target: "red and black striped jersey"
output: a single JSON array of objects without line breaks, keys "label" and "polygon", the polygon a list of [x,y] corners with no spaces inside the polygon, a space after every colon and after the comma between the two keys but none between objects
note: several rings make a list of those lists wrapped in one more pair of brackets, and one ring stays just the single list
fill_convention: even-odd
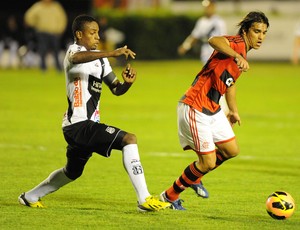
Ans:
[{"label": "red and black striped jersey", "polygon": [[[201,112],[210,115],[217,113],[220,109],[219,100],[222,95],[226,92],[227,88],[233,85],[239,77],[241,73],[233,57],[230,57],[220,52],[214,51],[209,59],[205,65],[202,69],[197,75],[192,84],[181,99],[180,101],[187,104]],[[229,40],[230,46],[234,50],[246,59],[246,44],[241,35],[234,36],[223,36]]]}]

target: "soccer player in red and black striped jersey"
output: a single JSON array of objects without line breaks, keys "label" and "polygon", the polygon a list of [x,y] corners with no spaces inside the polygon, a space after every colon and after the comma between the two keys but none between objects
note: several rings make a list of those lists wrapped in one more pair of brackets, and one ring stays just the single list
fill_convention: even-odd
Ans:
[{"label": "soccer player in red and black striped jersey", "polygon": [[[239,149],[232,127],[236,123],[241,124],[241,120],[238,111],[236,100],[236,82],[241,74],[249,70],[249,64],[246,59],[247,52],[252,49],[259,49],[265,38],[269,25],[268,19],[264,13],[255,11],[247,14],[245,18],[238,24],[239,28],[238,34],[234,36],[219,36],[211,37],[208,41],[214,50],[211,56],[203,68],[196,76],[192,84],[180,100],[177,111],[178,117],[178,133],[181,145],[184,150],[192,149],[197,154],[198,159],[187,166],[181,175],[174,181],[173,185],[161,194],[161,200],[167,201],[171,203],[173,209],[185,210],[181,203],[179,196],[186,188],[201,185],[201,180],[205,174],[215,169],[227,160],[238,155]],[[227,117],[219,105],[219,101],[222,95],[225,95],[226,100],[229,109]]]}]

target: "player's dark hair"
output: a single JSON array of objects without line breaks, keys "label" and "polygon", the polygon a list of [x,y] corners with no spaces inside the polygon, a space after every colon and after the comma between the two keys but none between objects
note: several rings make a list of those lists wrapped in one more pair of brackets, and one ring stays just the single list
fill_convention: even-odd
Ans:
[{"label": "player's dark hair", "polygon": [[78,15],[74,20],[72,24],[72,32],[74,37],[76,37],[75,33],[77,32],[75,31],[83,31],[84,29],[84,27],[85,23],[90,22],[97,22],[97,20],[93,17],[88,15],[82,14],[83,15]]},{"label": "player's dark hair", "polygon": [[238,25],[240,28],[238,32],[239,35],[242,35],[243,32],[248,32],[249,28],[254,24],[252,23],[263,23],[267,25],[267,29],[269,26],[269,21],[268,19],[263,12],[257,11],[253,11],[249,13],[246,16]]}]

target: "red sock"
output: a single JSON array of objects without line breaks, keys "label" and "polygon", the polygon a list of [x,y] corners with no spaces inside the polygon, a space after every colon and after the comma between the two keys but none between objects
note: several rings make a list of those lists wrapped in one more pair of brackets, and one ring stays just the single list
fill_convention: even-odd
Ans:
[{"label": "red sock", "polygon": [[170,201],[174,201],[178,199],[181,192],[182,192],[187,188],[196,183],[199,181],[199,184],[201,179],[205,173],[201,172],[196,166],[196,162],[194,162],[188,166],[183,172],[180,177],[176,180],[170,188],[166,190],[166,196]]},{"label": "red sock", "polygon": [[216,165],[214,169],[218,167],[227,160],[228,160],[228,159],[224,157],[222,153],[217,149],[216,152]]}]

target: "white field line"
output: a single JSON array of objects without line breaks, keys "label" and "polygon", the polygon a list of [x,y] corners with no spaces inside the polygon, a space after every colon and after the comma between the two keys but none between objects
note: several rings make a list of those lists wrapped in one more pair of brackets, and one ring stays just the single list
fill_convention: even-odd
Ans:
[{"label": "white field line", "polygon": [[[180,153],[174,152],[148,152],[147,154],[157,157],[170,157],[187,158],[195,158],[195,153],[191,152],[184,152]],[[239,159],[248,160],[253,159],[256,157],[248,155],[242,155],[242,154],[238,156]]]}]

